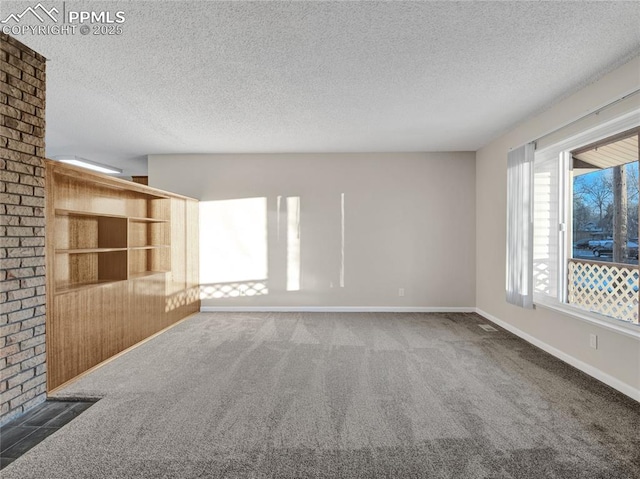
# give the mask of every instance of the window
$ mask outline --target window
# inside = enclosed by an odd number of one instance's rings
[[[572,156],[572,233],[573,246],[572,258],[591,260],[596,258],[600,261],[638,265],[638,135],[638,131],[632,131],[571,152]]]
[[[571,183],[572,203],[571,234],[572,246],[568,263],[567,302],[577,307],[613,318],[638,324],[638,130],[636,129],[571,151]]]
[[[638,326],[639,296],[638,234],[639,165],[638,160],[640,132],[638,114],[635,113],[536,152],[533,171],[533,287],[534,301],[539,304],[566,305],[587,312],[590,316],[623,321]]]

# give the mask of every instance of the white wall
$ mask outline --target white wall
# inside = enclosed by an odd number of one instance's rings
[[[241,265],[241,255],[257,258],[262,254],[259,242],[267,242],[269,295],[202,300],[203,307],[284,307],[317,306],[321,307],[468,308],[475,306],[475,154],[467,152],[441,153],[227,155],[149,155],[149,181],[152,186],[194,197],[210,205],[216,219],[254,215],[256,224],[262,224],[265,216],[255,212],[261,200],[221,202],[251,198],[265,198],[267,231],[261,233],[254,227],[232,224],[232,220],[216,221],[228,229],[212,234],[200,250],[213,247],[223,251],[235,231],[245,230],[238,242],[248,245],[239,251],[230,251]],[[300,197],[300,248],[301,290],[287,292],[287,218],[285,204],[287,197]],[[207,268],[224,272],[211,276],[217,281],[227,278],[234,281],[260,272],[244,266],[227,272],[224,256],[214,254],[207,265],[201,265],[201,276],[205,277]],[[344,287],[339,287],[342,257],[342,229],[341,210],[342,194],[344,198]],[[277,196],[282,196],[280,214],[277,210]],[[405,296],[399,297],[399,288],[405,288]],[[257,238],[255,247],[250,246],[251,238]],[[237,210],[241,215],[228,214]]]
[[[506,162],[508,150],[530,141],[612,101],[618,97],[640,87],[640,61],[639,57],[536,117],[520,125],[512,131],[497,139],[477,152],[476,175],[476,200],[477,204],[476,233],[477,241],[476,304],[480,311],[529,336],[530,340],[555,352],[566,360],[640,400],[640,339],[605,328],[547,309],[525,310],[508,305],[505,300],[506,200]],[[589,333],[597,334],[599,339],[598,350],[589,348]],[[607,115],[593,116],[581,125],[595,125],[602,121]]]

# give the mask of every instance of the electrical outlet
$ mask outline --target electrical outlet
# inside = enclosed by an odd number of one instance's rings
[[[405,296],[405,289],[403,288],[399,288],[398,292],[398,296],[402,297]]]
[[[598,339],[597,335],[593,334],[590,334],[589,343],[590,347],[594,349],[597,349],[598,347]]]

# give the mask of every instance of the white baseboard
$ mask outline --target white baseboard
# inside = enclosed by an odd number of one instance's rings
[[[477,314],[509,331],[519,337],[574,367],[595,378],[635,400],[640,402],[640,390],[635,388],[600,370],[530,335],[524,332],[510,324],[478,308],[474,308]]]
[[[243,307],[241,306],[233,307],[210,306],[202,306],[200,312],[401,312],[405,313],[412,312],[437,313],[454,312],[461,312],[465,313],[476,312],[476,307],[411,307],[389,306],[327,306],[323,307],[319,306],[250,306]]]

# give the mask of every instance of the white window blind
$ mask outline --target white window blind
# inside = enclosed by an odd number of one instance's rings
[[[508,303],[527,308],[533,308],[533,177],[534,143],[530,143],[509,152],[507,162],[507,221],[506,298]]]
[[[535,300],[558,299],[558,284],[560,219],[560,162],[557,154],[543,158],[536,157],[534,164],[533,252],[533,292]]]

